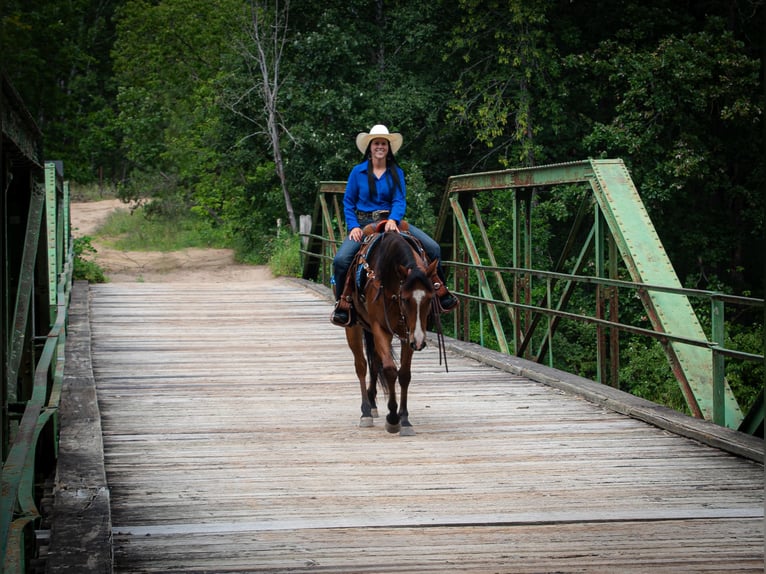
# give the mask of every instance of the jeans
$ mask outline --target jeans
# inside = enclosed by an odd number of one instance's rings
[[[348,235],[339,248],[333,261],[335,299],[338,300],[342,294],[347,273],[355,255],[362,243],[349,239]],[[420,241],[429,260],[439,259],[437,272],[443,283],[445,281],[441,263],[441,254],[440,245],[427,234],[412,224],[409,224],[409,233],[414,237]],[[359,221],[362,228],[372,221]]]

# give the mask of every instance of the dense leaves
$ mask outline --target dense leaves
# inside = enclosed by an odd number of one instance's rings
[[[157,209],[195,209],[238,235],[249,217],[269,227],[286,214],[284,201],[292,196],[297,214],[311,212],[317,181],[344,178],[358,156],[352,142],[355,133],[380,121],[406,134],[400,156],[421,174],[420,207],[434,212],[447,177],[456,173],[597,157],[622,157],[627,163],[683,282],[702,287],[719,280],[737,292],[762,292],[763,164],[762,3],[709,0],[701,4],[604,0],[596,3],[506,0],[415,1],[347,0],[274,2],[237,0],[97,0],[35,1],[6,0],[2,17],[3,65],[44,131],[47,157],[64,158],[70,178],[84,182],[101,177],[119,185],[125,197],[159,200]],[[286,26],[282,45],[255,45],[252,14],[259,14],[266,27]],[[254,174],[283,165],[285,180],[283,201],[271,204],[279,179]],[[256,58],[262,52],[272,84],[260,82]],[[274,90],[272,102],[259,97],[265,87]]]
[[[13,83],[45,135],[46,158],[64,160],[68,176],[76,180],[95,180],[99,175],[98,168],[104,166],[111,177],[119,168],[119,141],[111,126],[115,111],[114,88],[110,51],[114,37],[114,9],[122,0],[72,0],[51,2],[46,0],[3,0],[0,18],[0,64]]]

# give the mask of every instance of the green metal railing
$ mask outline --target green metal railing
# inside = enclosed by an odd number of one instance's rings
[[[628,273],[652,327],[647,332],[658,333],[671,368],[692,414],[737,429],[752,426],[753,418],[763,424],[763,398],[757,399],[746,418],[719,367],[726,353],[720,341],[709,340],[689,300],[690,296],[708,296],[713,301],[733,303],[735,298],[683,289],[629,174],[622,160],[588,160],[579,162],[456,176],[449,179],[441,210],[437,237],[452,224],[453,261],[474,264],[480,298],[489,302],[498,299],[509,309],[510,338],[496,302],[484,306],[501,350],[541,361],[561,318],[554,319],[550,335],[543,337],[543,346],[536,355],[529,349],[543,315],[532,304],[534,293],[530,272],[513,272],[509,288],[502,273],[483,269],[487,266],[498,267],[487,230],[487,205],[498,202],[501,194],[512,205],[507,226],[512,235],[513,251],[511,268],[533,270],[534,211],[546,195],[579,189],[580,202],[567,239],[548,271],[566,274],[556,302],[548,305],[559,313],[567,309],[577,282],[575,278],[585,276],[584,269],[591,269],[598,280],[618,280],[622,272]],[[597,323],[597,380],[618,386],[619,332],[630,330],[618,320],[619,302],[615,285],[596,280],[596,316],[580,320]],[[467,339],[470,332],[468,305],[463,311],[463,324],[456,325],[457,337]],[[468,272],[457,268],[456,278],[464,289],[470,285]],[[737,303],[762,309],[764,300],[736,298]],[[749,358],[741,355],[742,360],[757,360],[758,355]],[[721,306],[715,315],[722,317]]]
[[[544,282],[544,296],[540,305],[520,303],[455,290],[464,302],[463,312],[468,313],[466,304],[475,303],[480,305],[478,313],[480,322],[489,309],[509,309],[516,318],[526,313],[531,313],[533,320],[539,324],[541,320],[543,333],[536,353],[532,352],[526,356],[554,367],[553,338],[559,320],[569,320],[596,325],[598,346],[606,347],[605,339],[611,334],[628,333],[647,337],[660,342],[665,348],[672,343],[695,346],[711,352],[712,393],[713,399],[711,420],[722,426],[734,426],[726,419],[725,396],[725,358],[762,363],[765,355],[734,350],[725,346],[724,307],[728,305],[740,308],[763,309],[764,299],[739,297],[712,291],[674,288],[635,282],[550,272],[531,269],[475,265],[445,260],[444,265],[459,271],[475,273],[477,278],[483,274],[499,274],[504,278],[523,278],[530,291],[534,291],[533,278]],[[649,293],[665,293],[706,300],[710,309],[712,338],[695,339],[604,318],[597,303],[591,315],[580,312],[566,311],[553,297],[555,283],[567,283],[571,285],[594,286],[598,289],[612,289],[615,299],[618,291],[629,292],[642,299]],[[755,433],[764,420],[763,394],[753,403],[749,415],[738,421],[736,428],[751,435]],[[600,360],[597,369],[597,381],[618,386],[617,371],[620,364],[615,361],[609,371]],[[512,354],[525,354],[532,339],[528,335],[524,340]]]
[[[645,336],[660,342],[692,415],[752,434],[763,428],[764,414],[763,391],[744,415],[724,375],[725,359],[764,362],[763,355],[725,348],[724,307],[734,305],[763,314],[764,300],[682,288],[623,162],[619,160],[589,160],[572,163],[456,176],[449,179],[434,236],[442,243],[445,260],[451,246],[451,259],[442,262],[452,273],[453,290],[464,302],[454,317],[455,338],[469,341],[478,321],[481,338],[487,320],[499,351],[553,364],[553,339],[562,320],[596,325],[596,380],[618,386],[620,332]],[[533,212],[537,194],[572,185],[583,186],[582,201],[552,269],[535,269],[533,262]],[[329,284],[331,262],[340,239],[345,236],[342,205],[344,182],[321,182],[311,230],[304,234],[304,277]],[[486,205],[501,202],[510,215],[504,223],[513,248],[512,266],[499,266],[485,221]],[[625,297],[639,298],[651,327],[625,324],[619,317],[620,301],[632,300]],[[594,312],[568,308],[576,289],[586,286],[596,291]],[[712,331],[709,337],[704,331],[689,299],[701,298],[708,301]],[[512,195],[496,199],[488,195],[500,191]],[[621,280],[620,273],[627,273],[631,280]],[[585,268],[594,271],[593,277],[584,273]]]
[[[10,407],[2,425],[10,430],[3,435],[5,456],[0,479],[0,554],[3,558],[2,571],[8,573],[23,573],[29,568],[27,552],[35,548],[35,524],[41,517],[39,501],[43,493],[39,482],[51,474],[57,454],[58,408],[63,380],[68,305],[72,282],[73,256],[69,218],[69,185],[57,175],[54,163],[46,163],[44,169],[44,187],[36,183],[29,204],[26,231],[17,284],[14,318],[9,345],[8,362],[3,382]],[[41,331],[41,325],[48,325],[45,331]]]

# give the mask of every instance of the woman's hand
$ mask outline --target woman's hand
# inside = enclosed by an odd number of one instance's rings
[[[385,224],[384,231],[391,232],[389,231],[394,231],[398,232],[399,230],[398,226],[395,220],[391,219],[388,219]]]
[[[360,242],[362,241],[363,233],[361,228],[357,227],[355,227],[350,231],[349,235],[349,239],[354,240],[352,241]]]

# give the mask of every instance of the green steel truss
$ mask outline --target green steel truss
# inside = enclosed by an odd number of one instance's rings
[[[591,188],[576,216],[573,228],[553,271],[561,272],[565,260],[576,261],[571,277],[580,276],[587,264],[595,268],[595,277],[607,279],[596,286],[598,303],[596,311],[599,379],[617,381],[618,329],[611,327],[617,320],[617,258],[622,260],[634,283],[648,285],[638,292],[655,333],[664,333],[661,341],[692,414],[737,429],[745,418],[719,366],[718,381],[714,383],[714,366],[723,356],[713,352],[716,343],[704,344],[708,339],[679,281],[624,163],[618,159],[586,161],[454,176],[449,179],[435,236],[444,246],[450,243],[449,237],[444,237],[451,222],[453,263],[457,270],[455,287],[458,292],[467,284],[467,268],[476,272],[480,295],[501,350],[541,360],[545,355],[558,322],[567,315],[566,306],[574,283],[565,278],[557,301],[553,303],[549,279],[547,299],[553,314],[547,321],[547,332],[539,349],[531,350],[531,335],[545,316],[532,312],[538,309],[532,300],[530,284],[535,267],[532,261],[531,225],[534,191],[561,185],[582,184]],[[477,200],[480,193],[510,190],[513,195],[513,223],[508,226],[513,235],[513,267],[516,271],[512,289],[507,288],[497,264]],[[468,338],[468,313],[464,308],[463,319],[456,320],[458,337]],[[514,332],[510,335],[503,330],[500,306],[510,314]],[[490,286],[489,276],[494,278],[498,299]],[[762,401],[759,418],[763,420]]]

